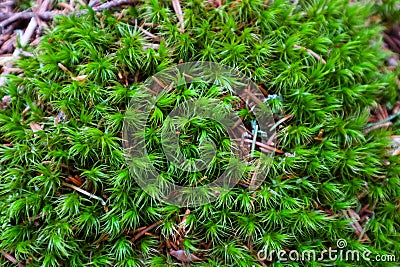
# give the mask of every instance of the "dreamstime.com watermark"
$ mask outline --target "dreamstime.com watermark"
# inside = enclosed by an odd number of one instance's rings
[[[347,245],[347,241],[343,239],[339,239],[336,244],[336,248],[329,247],[329,248],[321,251],[313,250],[304,250],[300,252],[296,250],[292,250],[288,251],[284,250],[268,250],[268,246],[263,250],[258,251],[257,256],[258,260],[262,261],[266,260],[271,261],[276,261],[285,262],[290,261],[294,262],[317,261],[321,262],[324,261],[329,261],[334,262],[338,260],[342,261],[351,262],[363,261],[380,262],[396,262],[396,256],[391,254],[374,255],[371,251],[367,249],[363,251],[346,249]]]

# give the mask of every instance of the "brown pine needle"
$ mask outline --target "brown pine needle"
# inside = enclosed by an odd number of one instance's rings
[[[148,227],[145,226],[138,228],[136,230],[135,229],[133,233],[135,234],[147,228]]]
[[[289,119],[293,117],[293,114],[289,114],[291,115],[288,115],[281,119],[275,124],[272,126],[270,130],[272,131],[277,128],[280,124]]]
[[[321,61],[322,63],[323,64],[324,64],[325,66],[326,62],[323,58],[313,51],[304,47],[296,45],[294,45],[294,48],[301,49],[307,50],[305,51],[308,53],[316,59]]]
[[[61,63],[59,63],[57,64],[59,68],[68,74],[72,76],[73,76],[72,72]]]
[[[131,242],[133,242],[137,240],[147,233],[148,232],[150,231],[156,227],[162,224],[163,220],[163,219],[155,223],[144,229],[134,236],[131,240]]]
[[[258,142],[255,143],[255,144],[269,151],[274,151],[278,153],[284,153],[284,151],[280,150],[268,145]],[[248,139],[244,139],[244,142],[248,143],[252,143],[253,141]],[[237,139],[234,141],[241,141],[241,139]]]
[[[167,85],[166,85],[160,81],[157,77],[153,76],[152,77],[153,81],[158,84],[162,89],[163,87],[163,89],[167,87]]]
[[[18,261],[11,255],[3,251],[0,251],[1,254],[7,259],[11,262],[13,263],[17,263],[19,265],[16,266],[20,267],[24,267],[25,266],[21,263],[18,263]]]
[[[183,14],[179,0],[172,0],[172,2],[173,8],[178,18],[179,23],[178,24],[181,31],[182,32],[184,32],[184,23]]]
[[[86,191],[76,186],[63,182],[62,181],[62,185],[65,186],[69,187],[85,195],[98,200],[102,203],[100,204],[104,206],[106,205],[106,202],[101,198]]]

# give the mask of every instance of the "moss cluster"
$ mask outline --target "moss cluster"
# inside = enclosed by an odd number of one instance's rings
[[[0,250],[13,255],[18,262],[31,266],[170,266],[181,263],[168,249],[184,250],[202,259],[189,263],[194,266],[262,266],[255,254],[265,248],[303,251],[313,249],[320,251],[335,246],[338,239],[347,239],[347,248],[362,251],[369,249],[373,254],[393,254],[400,258],[400,177],[399,157],[389,153],[391,131],[378,129],[365,133],[371,108],[378,104],[395,101],[397,92],[394,74],[382,70],[385,54],[381,49],[380,27],[368,19],[372,6],[340,0],[324,1],[301,1],[297,4],[279,0],[269,4],[259,0],[228,1],[218,8],[218,3],[195,0],[182,3],[184,14],[184,33],[169,1],[148,0],[124,11],[123,15],[116,17],[110,10],[98,15],[89,10],[84,16],[57,17],[53,30],[43,37],[34,57],[21,59],[18,63],[24,75],[8,77],[8,85],[1,88],[1,96],[10,96],[11,100],[0,114],[1,145],[0,150]],[[126,106],[147,77],[174,64],[196,60],[218,62],[237,68],[249,76],[270,95],[268,100],[278,121],[289,115],[293,115],[278,126],[277,147],[286,153],[276,155],[269,173],[259,190],[252,192],[239,185],[215,202],[187,210],[155,201],[138,186],[126,167],[121,142],[121,133]],[[367,238],[360,240],[342,212],[350,209],[359,211],[367,205],[370,212],[363,224]],[[350,262],[326,259],[322,261],[290,262],[294,266],[355,266],[380,265],[375,262]],[[183,100],[197,97],[194,91],[181,90],[172,97]],[[137,231],[161,221],[149,234],[134,239]],[[156,128],[149,128],[149,138],[160,138]],[[1,256],[0,266],[14,266],[11,261]],[[289,263],[272,260],[272,266],[283,266]],[[77,191],[78,187],[93,195],[89,196]],[[247,115],[245,108],[238,114]],[[386,262],[382,266],[397,265]]]

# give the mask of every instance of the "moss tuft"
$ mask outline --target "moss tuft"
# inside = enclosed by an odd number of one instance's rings
[[[181,261],[168,251],[172,242],[173,250],[184,249],[203,260],[190,263],[194,266],[261,266],[256,257],[257,252],[264,249],[315,250],[320,251],[335,246],[338,239],[347,239],[347,248],[362,251],[367,249],[376,254],[393,254],[400,259],[400,177],[399,157],[388,154],[391,130],[378,129],[365,133],[371,108],[381,103],[394,103],[398,93],[394,75],[382,69],[386,55],[379,36],[380,25],[368,19],[374,5],[339,0],[323,1],[301,1],[296,5],[280,0],[267,4],[259,0],[228,1],[217,9],[211,3],[196,0],[182,3],[185,16],[184,33],[179,30],[177,17],[170,2],[149,0],[128,9],[118,19],[110,10],[97,14],[90,12],[82,16],[58,17],[52,30],[43,37],[34,57],[21,59],[18,63],[25,75],[8,77],[8,85],[1,88],[1,97],[10,95],[11,101],[0,113],[1,144],[0,149],[0,250],[11,254],[21,263],[31,266],[170,266]],[[139,187],[126,167],[121,142],[121,134],[125,109],[131,98],[140,91],[140,85],[147,77],[174,64],[196,60],[218,62],[240,69],[269,94],[268,99],[277,121],[289,115],[293,115],[278,126],[277,148],[285,153],[275,155],[269,174],[259,190],[251,192],[239,185],[215,202],[188,210],[156,202]],[[366,231],[358,234],[349,224],[352,210],[364,216],[359,222]],[[338,266],[381,266],[376,262],[335,260]],[[172,97],[171,102],[197,96],[186,88]],[[297,266],[334,265],[326,258],[324,262],[310,261],[291,263]],[[194,183],[202,177],[187,177],[177,173],[177,181]],[[217,126],[199,121],[193,131],[206,130]],[[157,127],[149,128],[149,143],[158,141]],[[149,235],[134,238],[144,228],[155,224]],[[6,258],[0,257],[0,266],[14,266]],[[163,122],[163,114],[159,112],[154,120]],[[239,113],[243,118],[250,113],[243,108]],[[74,187],[84,189],[90,196],[77,191]],[[286,265],[274,260],[273,267]],[[188,143],[187,154],[195,153]],[[107,201],[104,207],[99,199]]]

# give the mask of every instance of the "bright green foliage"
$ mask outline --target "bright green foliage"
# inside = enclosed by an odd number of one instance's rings
[[[30,266],[171,266],[181,264],[166,250],[165,239],[173,241],[180,222],[186,210],[157,202],[138,187],[125,165],[121,141],[121,132],[125,108],[131,97],[140,92],[139,85],[150,75],[180,61],[204,60],[218,62],[240,69],[272,95],[268,100],[278,120],[289,113],[294,116],[277,126],[278,148],[287,154],[276,154],[269,173],[259,190],[251,192],[239,185],[216,202],[192,209],[186,220],[187,233],[181,247],[204,258],[203,262],[192,262],[192,266],[261,266],[255,256],[260,249],[321,250],[336,246],[337,238],[347,239],[348,249],[370,250],[375,254],[394,254],[400,259],[400,175],[399,157],[389,156],[389,130],[376,130],[364,134],[370,108],[380,103],[395,102],[397,92],[393,74],[381,71],[386,54],[381,50],[380,27],[372,22],[366,27],[372,5],[337,0],[325,1],[300,1],[297,5],[279,0],[267,5],[261,0],[229,1],[217,9],[206,1],[195,0],[182,3],[185,18],[184,33],[180,32],[177,17],[169,1],[150,0],[127,10],[119,21],[109,10],[99,16],[91,12],[79,17],[58,17],[54,29],[45,36],[32,58],[24,58],[17,63],[24,71],[24,76],[10,76],[8,85],[1,88],[1,94],[11,96],[12,100],[6,109],[0,112],[1,145],[0,150],[0,250],[13,254],[18,261]],[[341,211],[351,208],[357,211],[367,204],[375,211],[365,226],[370,242],[361,243]],[[104,207],[98,199],[80,193],[64,184],[69,175],[82,177],[82,189],[107,201]],[[151,231],[155,236],[146,236],[131,242],[134,230],[162,220],[163,224]],[[392,263],[338,261],[337,266],[391,266]],[[183,90],[165,103],[196,96],[192,91]],[[310,262],[291,263],[295,266],[333,266],[333,262]],[[141,26],[160,38],[159,47],[152,47],[153,40],[143,33]],[[149,130],[148,142],[157,142],[157,135]],[[1,256],[0,266],[15,266]],[[177,177],[192,183],[200,177]],[[162,121],[163,113],[154,112],[154,120]],[[43,131],[32,132],[35,124],[43,126]],[[208,129],[209,125],[200,121],[201,126],[193,130]],[[285,266],[285,263],[274,262],[271,266]],[[308,49],[323,57],[318,60]],[[243,117],[252,115],[242,109]],[[322,140],[315,140],[322,130]],[[69,71],[61,70],[60,63]]]

